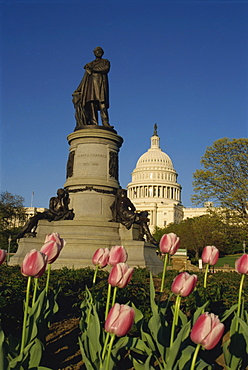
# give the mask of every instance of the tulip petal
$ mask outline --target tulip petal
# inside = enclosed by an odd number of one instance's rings
[[[3,263],[7,255],[7,254],[6,250],[0,249],[0,265]]]
[[[119,319],[116,324],[117,324],[117,326],[115,334],[120,337],[126,335],[130,330],[132,326],[133,326],[135,313],[133,309],[127,306],[124,308],[123,306],[125,305],[122,305],[120,313]]]
[[[127,285],[130,281],[131,280],[134,269],[128,267],[124,274],[123,275],[121,280],[118,284],[119,289],[120,288],[123,288],[127,286]]]
[[[65,245],[65,240],[61,238],[60,239],[60,235],[61,234],[53,232],[55,233],[53,233],[46,235],[45,242],[44,244],[49,241],[53,241],[57,243],[59,245],[60,251]]]
[[[114,333],[115,335],[120,336],[126,335],[131,328],[134,322],[135,313],[134,309],[126,305],[121,305],[117,303],[110,309],[107,319],[105,323],[105,330],[110,333]]]
[[[183,297],[185,297],[189,295],[194,290],[197,280],[197,276],[195,275],[190,275],[190,276],[186,278],[183,286],[180,292],[180,295]]]
[[[201,344],[206,350],[210,350],[216,346],[223,335],[224,331],[224,324],[220,322],[219,317],[211,313],[211,315],[207,312],[199,316],[194,325],[191,332],[190,337],[193,342],[197,344]]]
[[[100,268],[104,268],[108,263],[109,257],[109,250],[108,248],[102,249],[104,248],[99,248],[94,254],[92,258],[92,263],[97,266],[97,264]]]
[[[202,341],[202,345],[206,350],[210,350],[216,346],[220,340],[223,335],[224,331],[225,328],[223,323],[220,323],[214,327],[210,332],[208,336]]]
[[[123,275],[121,266],[119,265],[121,264],[117,264],[113,266],[109,275],[108,282],[110,285],[114,286],[118,286],[118,284],[122,278]]]
[[[115,329],[115,323],[118,317],[119,317],[120,311],[120,304],[116,303],[110,310],[108,314],[107,321],[106,319],[105,326],[105,330],[110,333],[113,333]]]
[[[163,254],[167,254],[174,255],[177,251],[179,247],[180,241],[179,237],[177,237],[177,235],[173,233],[168,233],[170,234],[164,234],[161,239],[159,244],[160,252]]]
[[[171,289],[174,294],[179,294],[183,297],[185,297],[189,295],[194,289],[196,285],[197,281],[197,277],[195,274],[193,275],[188,274],[190,273],[184,272],[176,276],[172,284]]]
[[[21,269],[21,273],[25,276],[30,276],[38,278],[39,277],[43,274],[46,268],[47,262],[47,256],[43,253],[34,249],[29,252],[28,252],[24,258]]]
[[[243,254],[242,256],[238,258],[235,262],[235,268],[238,273],[243,274],[248,274],[248,254]]]
[[[202,258],[203,263],[208,264],[212,265],[211,266],[216,264],[219,258],[219,250],[214,246],[208,246],[204,247],[201,258]]]
[[[122,262],[126,262],[127,258],[127,254],[126,249],[122,246],[114,246],[110,249],[109,258],[108,264],[112,266],[118,263]]]
[[[201,315],[200,315],[198,319],[196,321],[193,327],[191,332],[190,337],[193,342],[197,344],[202,344],[203,340],[208,336],[211,330],[211,319],[208,314],[209,313],[205,313]]]

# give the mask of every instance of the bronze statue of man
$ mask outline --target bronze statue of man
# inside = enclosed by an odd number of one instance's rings
[[[127,196],[127,192],[126,189],[118,189],[117,192],[116,198],[114,202],[111,206],[112,215],[115,222],[119,222],[125,226],[129,230],[134,223],[139,224],[139,240],[143,240],[143,237],[146,236],[146,240],[154,245],[158,244],[151,234],[147,223],[149,222],[148,215],[148,211],[136,212],[135,206]]]
[[[74,214],[73,209],[69,210],[69,204],[70,200],[68,191],[62,188],[57,190],[57,196],[50,198],[49,205],[49,209],[43,212],[39,212],[28,220],[21,230],[15,238],[16,240],[22,238],[27,234],[29,234],[32,236],[36,236],[36,231],[38,224],[39,220],[45,219],[49,221],[49,222],[53,221],[64,220],[71,220],[74,218]]]
[[[83,77],[77,89],[74,91],[72,100],[76,111],[75,115],[76,121],[76,126],[75,131],[81,128],[85,125],[98,125],[98,111],[100,111],[101,118],[103,126],[112,128],[109,123],[108,109],[109,107],[109,94],[108,77],[107,75],[110,69],[110,62],[106,59],[102,58],[104,52],[101,47],[96,47],[93,52],[96,58],[92,62],[88,63],[84,66],[85,72]]]

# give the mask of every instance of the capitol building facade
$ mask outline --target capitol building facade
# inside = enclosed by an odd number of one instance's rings
[[[182,187],[177,181],[178,174],[174,168],[171,158],[164,152],[160,149],[160,139],[157,133],[157,125],[154,125],[154,132],[151,138],[151,145],[147,152],[142,155],[138,160],[135,168],[132,173],[132,181],[127,185],[128,196],[135,206],[138,212],[145,210],[149,212],[150,226],[151,230],[157,227],[164,227],[171,223],[178,223],[189,217],[194,217],[206,214],[208,207],[198,208],[186,208],[182,205],[181,196]]]

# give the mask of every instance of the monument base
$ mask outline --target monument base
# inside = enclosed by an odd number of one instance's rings
[[[119,223],[113,222],[104,222],[100,220],[89,220],[87,217],[87,220],[69,220],[47,222],[47,220],[41,220],[37,229],[37,233],[36,237],[25,237],[20,239],[17,251],[10,261],[10,265],[21,265],[26,253],[33,249],[40,250],[44,242],[46,235],[54,232],[58,232],[62,238],[66,240],[66,245],[62,250],[58,259],[52,264],[52,268],[59,269],[64,267],[78,269],[78,268],[93,267],[92,262],[92,258],[95,251],[99,248],[110,248],[115,245],[121,245],[125,247],[128,254],[128,258],[127,262],[130,267],[138,267],[147,268],[156,274],[162,271],[163,267],[163,263],[159,259],[156,254],[156,247],[149,243],[138,240],[139,231],[138,230],[138,225],[135,225],[129,230]]]

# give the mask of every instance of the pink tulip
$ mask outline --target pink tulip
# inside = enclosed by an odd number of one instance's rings
[[[99,268],[103,268],[108,264],[109,256],[109,249],[107,248],[99,248],[94,254],[92,259],[92,263],[95,265],[101,267]]]
[[[212,266],[216,264],[219,258],[219,250],[214,246],[206,246],[203,250],[201,258],[202,258],[203,263],[208,264]]]
[[[6,250],[0,249],[0,266],[4,261],[5,259],[7,254]]]
[[[183,272],[178,275],[175,278],[172,284],[171,289],[174,294],[178,294],[183,297],[185,297],[189,295],[194,289],[196,285],[198,279],[196,274],[190,275],[190,274],[186,272]]]
[[[199,316],[194,325],[191,332],[190,337],[193,342],[197,344],[201,344],[206,350],[210,350],[216,346],[223,335],[224,331],[224,324],[220,322],[219,317],[211,313],[206,312]]]
[[[109,275],[108,282],[111,285],[115,287],[123,288],[128,284],[131,279],[134,269],[129,267],[126,263],[119,263],[115,265],[114,265]]]
[[[45,271],[47,263],[47,256],[43,253],[34,249],[29,252],[28,252],[24,258],[21,269],[21,273],[25,276],[29,276],[37,278],[39,278]]]
[[[170,234],[164,234],[161,239],[159,244],[160,252],[163,254],[167,254],[174,255],[177,251],[179,247],[180,243],[180,239],[177,235],[173,233],[168,233]]]
[[[243,274],[248,274],[248,254],[243,254],[242,256],[238,258],[235,262],[235,268],[238,273]]]
[[[48,258],[47,263],[50,264],[54,262],[58,257],[60,253],[61,249],[61,248],[60,244],[59,244],[53,240],[49,240],[51,241],[48,241],[41,247],[40,252],[44,253]]]
[[[116,265],[118,263],[122,262],[126,262],[128,256],[127,255],[126,249],[122,246],[114,246],[110,249],[109,258],[108,264],[112,266]]]
[[[117,303],[110,309],[107,319],[105,323],[105,330],[110,333],[114,333],[116,335],[120,337],[125,335],[129,332],[133,325],[135,316],[135,312],[134,309],[126,305],[121,305]]]
[[[45,243],[49,241],[55,241],[58,245],[59,243],[60,249],[61,250],[65,245],[65,240],[62,238],[60,238],[60,234],[55,232],[47,235],[46,236],[44,244]]]

